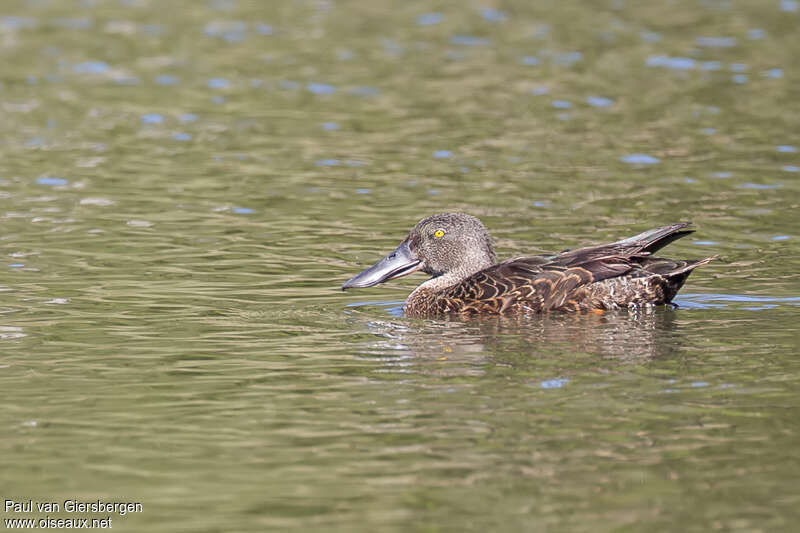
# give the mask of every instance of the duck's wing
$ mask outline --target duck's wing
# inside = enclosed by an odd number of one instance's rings
[[[632,257],[636,256],[643,257],[648,256],[678,239],[693,233],[695,229],[687,229],[691,222],[681,222],[646,231],[635,236],[611,243],[573,249],[568,249],[558,253],[516,258],[510,261],[535,265],[556,264],[564,266],[577,266],[583,263],[609,256]]]
[[[443,308],[464,313],[501,313],[509,311],[541,312],[559,308],[571,308],[571,298],[577,297],[580,288],[595,282],[627,274],[635,265],[627,258],[615,255],[594,256],[589,260],[567,266],[554,261],[544,261],[540,258],[521,258],[500,263],[477,273],[451,288],[446,289],[440,297]]]
[[[648,256],[652,254],[671,243],[694,232],[694,229],[687,229],[691,222],[681,222],[653,229],[622,240],[607,244],[568,250],[550,257],[550,261],[567,266],[576,265],[598,258],[609,255],[616,255],[624,257]]]

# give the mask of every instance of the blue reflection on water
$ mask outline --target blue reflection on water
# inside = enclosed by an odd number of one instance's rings
[[[52,23],[56,26],[69,29],[82,30],[90,29],[93,25],[93,21],[88,18],[57,18],[53,19]]]
[[[757,311],[775,308],[783,304],[796,305],[800,304],[800,297],[779,297],[733,294],[707,293],[708,294],[690,293],[680,293],[678,297],[674,301],[680,308],[693,309],[715,309],[728,307],[732,304],[740,303],[751,304],[763,304],[755,306],[739,306],[734,308],[744,310]]]
[[[41,185],[54,186],[59,186],[66,185],[69,183],[66,179],[58,177],[44,176],[40,176],[42,177],[37,178],[36,182]]]
[[[563,66],[571,66],[576,63],[583,59],[583,53],[578,51],[572,51],[558,54],[554,56],[553,61],[555,64]]]
[[[738,185],[737,188],[744,189],[755,189],[762,190],[777,189],[783,186],[780,184],[767,184],[747,183],[743,183],[745,184]]]
[[[336,93],[337,89],[335,86],[328,84],[311,82],[306,85],[306,89],[314,94],[323,95]]]
[[[397,56],[404,54],[406,49],[402,46],[393,40],[388,38],[383,38],[380,42],[383,49],[388,53]]]
[[[274,33],[274,29],[271,25],[263,23],[256,23],[255,28],[256,32],[261,35],[271,35]]]
[[[234,207],[230,210],[234,213],[239,214],[252,214],[256,211],[250,208],[240,207]]]
[[[164,122],[164,117],[157,113],[147,113],[149,114],[142,115],[141,119],[142,123],[147,124],[160,124]]]
[[[212,89],[222,89],[230,87],[230,82],[224,78],[212,78],[207,81],[207,86]]]
[[[695,38],[695,44],[698,46],[704,47],[727,48],[736,46],[737,42],[736,37],[726,37],[704,36]]]
[[[438,150],[433,153],[433,157],[439,159],[444,159],[452,157],[453,153],[449,150]]]
[[[721,70],[723,65],[720,61],[706,61],[701,63],[700,68],[706,71],[716,71]]]
[[[451,38],[451,43],[453,44],[465,46],[483,46],[491,44],[491,40],[487,38],[480,37],[468,35],[456,35]]]
[[[659,158],[650,155],[644,154],[629,154],[631,155],[624,156],[620,158],[623,162],[631,164],[655,164],[660,162]]]
[[[554,100],[551,102],[551,106],[558,109],[567,109],[572,107],[572,103],[568,101],[564,100]]]
[[[798,147],[791,145],[780,145],[776,148],[778,152],[787,153],[794,153],[798,151]]]
[[[569,379],[563,378],[555,378],[557,379],[545,380],[540,383],[541,388],[546,389],[550,389],[561,388],[568,383],[569,383]]]
[[[76,64],[72,67],[73,72],[80,74],[102,74],[107,72],[110,70],[110,66],[106,63],[102,61],[89,61]]]
[[[782,297],[760,296],[748,295],[726,294],[705,294],[704,296],[710,297],[715,300],[724,301],[753,302],[800,302],[800,297]],[[698,294],[697,296],[702,296]]]
[[[508,19],[508,15],[506,12],[493,8],[485,7],[481,9],[481,16],[486,20],[492,22],[503,22]]]
[[[651,56],[647,58],[646,65],[652,67],[660,67],[679,70],[685,70],[694,69],[697,63],[694,59],[683,57],[672,57],[660,55],[658,56]]]
[[[155,77],[155,82],[160,85],[173,85],[178,84],[179,80],[176,76],[168,74],[161,74]]]
[[[416,20],[417,24],[422,26],[435,25],[440,24],[445,18],[443,14],[439,13],[427,13],[418,16]]]
[[[353,308],[376,306],[385,308],[387,313],[396,317],[403,317],[403,307],[404,301],[367,301],[365,302],[355,302],[346,304],[346,307]]]
[[[593,96],[589,96],[586,100],[588,104],[594,107],[609,107],[614,103],[613,100],[605,97]]]
[[[756,311],[772,309],[779,307],[775,304],[767,304],[759,306],[753,306],[743,307],[740,309],[751,311]]]
[[[17,16],[4,16],[0,18],[0,28],[10,30],[32,28],[38,26],[39,20],[31,17]]]
[[[650,42],[657,42],[662,40],[662,35],[656,32],[648,31],[644,30],[639,34],[643,41]]]
[[[247,25],[244,21],[211,21],[204,27],[204,33],[208,36],[222,39],[228,42],[240,42],[246,39]]]

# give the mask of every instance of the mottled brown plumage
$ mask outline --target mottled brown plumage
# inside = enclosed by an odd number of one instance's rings
[[[652,254],[673,241],[692,232],[688,223],[679,223],[651,230],[627,239],[608,244],[565,251],[559,254],[518,258],[498,263],[487,230],[478,219],[460,212],[429,216],[419,222],[397,249],[375,265],[347,281],[342,288],[368,287],[421,270],[433,276],[413,291],[405,303],[405,314],[412,316],[433,316],[451,314],[516,314],[545,312],[554,310],[573,311],[601,310],[669,303],[693,269],[710,261],[713,257],[691,261],[656,258]]]

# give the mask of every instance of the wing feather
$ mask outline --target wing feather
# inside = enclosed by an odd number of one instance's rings
[[[578,262],[571,259],[565,264],[558,260],[543,262],[537,258],[533,261],[523,258],[503,262],[475,274],[464,281],[448,289],[440,296],[442,307],[464,313],[505,312],[524,308],[535,313],[562,307],[568,301],[579,297],[579,289],[589,284],[609,278],[624,275],[633,268],[631,261],[623,256],[605,254],[589,254],[588,260]]]

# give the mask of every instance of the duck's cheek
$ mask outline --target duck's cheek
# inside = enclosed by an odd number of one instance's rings
[[[435,277],[442,275],[446,271],[437,264],[426,264],[423,270],[428,274]]]

